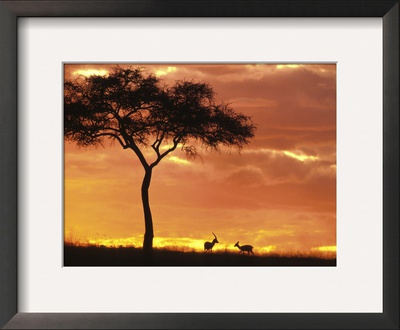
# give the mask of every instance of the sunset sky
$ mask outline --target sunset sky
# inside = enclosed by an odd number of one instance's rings
[[[228,101],[234,110],[250,116],[257,127],[254,139],[239,152],[235,150],[224,150],[220,153],[200,152],[201,157],[188,161],[180,150],[176,150],[155,167],[150,188],[150,196],[155,232],[154,247],[168,246],[203,249],[203,242],[213,240],[212,231],[217,235],[219,242],[213,249],[233,249],[236,242],[254,245],[254,253],[271,252],[307,252],[323,250],[335,250],[336,244],[336,64],[140,64],[135,63],[160,77],[166,85],[178,80],[206,81],[215,89],[217,102]],[[65,142],[65,238],[66,242],[142,246],[144,225],[140,188],[144,171],[132,150],[123,150],[118,143],[95,149],[79,149],[73,143]],[[80,75],[106,75],[114,64],[65,64],[65,79],[75,79]]]

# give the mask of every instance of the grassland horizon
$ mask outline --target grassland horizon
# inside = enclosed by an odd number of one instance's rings
[[[171,247],[153,248],[151,255],[145,254],[142,248],[130,246],[122,246],[108,247],[100,245],[84,245],[80,244],[64,243],[64,266],[146,266],[336,266],[336,253],[330,252],[275,252],[263,253],[255,252],[254,254],[242,253],[226,249],[214,251],[199,251],[193,248],[177,247]]]

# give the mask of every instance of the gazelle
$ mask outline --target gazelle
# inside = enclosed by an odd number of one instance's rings
[[[212,242],[205,242],[204,245],[204,250],[207,251],[212,251],[212,249],[215,244],[215,243],[219,243],[217,239],[217,236],[213,233],[212,233],[214,236],[215,237]]]
[[[251,254],[249,253],[254,254],[252,250],[253,250],[253,246],[249,245],[245,245],[241,246],[239,244],[239,240],[234,246],[239,248],[240,250],[239,254],[240,253],[248,252],[246,253]]]

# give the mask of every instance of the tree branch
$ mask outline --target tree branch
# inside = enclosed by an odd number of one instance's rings
[[[139,160],[144,168],[144,169],[148,169],[150,167],[145,158],[143,154],[137,145],[134,141],[132,137],[128,137],[129,146],[128,147],[133,150],[139,159]]]
[[[123,148],[123,149],[127,149],[129,146],[123,142],[121,138],[116,134],[112,133],[98,133],[96,134],[92,134],[91,137],[96,138],[106,136],[114,138],[118,141]]]
[[[161,136],[160,138],[159,136],[159,132],[157,133],[157,137],[153,144],[151,146],[156,153],[158,157],[160,157],[160,153],[159,149],[165,136],[165,131],[162,131]]]
[[[156,166],[163,158],[176,149],[179,144],[181,140],[181,138],[177,138],[176,136],[173,140],[173,146],[165,151],[165,152],[161,154],[159,153],[157,154],[158,156],[156,160],[149,166],[152,167],[152,168]]]

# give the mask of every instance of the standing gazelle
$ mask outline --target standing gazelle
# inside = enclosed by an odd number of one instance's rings
[[[240,250],[239,254],[240,253],[248,252],[246,253],[251,254],[249,253],[254,254],[252,250],[253,250],[253,246],[249,245],[245,245],[241,246],[239,244],[239,240],[234,246],[239,248]]]
[[[219,243],[217,239],[217,236],[213,233],[212,233],[214,236],[215,237],[212,242],[205,242],[204,245],[204,250],[207,251],[212,251],[212,249],[215,244],[215,243]]]

